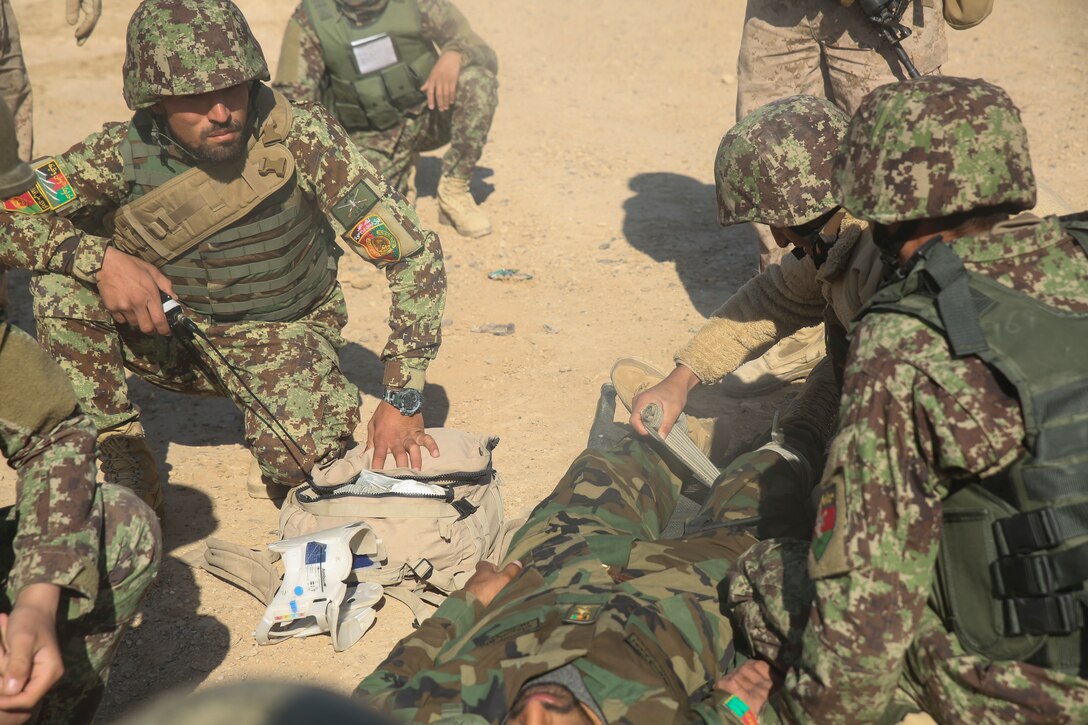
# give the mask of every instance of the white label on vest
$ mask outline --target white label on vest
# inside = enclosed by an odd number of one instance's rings
[[[381,70],[397,63],[396,51],[391,37],[384,33],[356,40],[351,42],[351,48],[356,67],[360,75],[364,75]]]

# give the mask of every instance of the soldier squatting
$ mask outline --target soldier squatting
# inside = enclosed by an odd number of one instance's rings
[[[678,352],[668,375],[632,359],[618,362],[612,377],[634,430],[612,447],[586,449],[515,534],[502,562],[478,570],[356,687],[354,704],[327,693],[251,688],[165,708],[145,721],[176,722],[243,707],[274,723],[276,703],[295,697],[343,721],[478,723],[898,722],[923,715],[939,722],[1087,722],[1086,602],[1088,380],[1081,371],[1088,330],[1088,221],[1032,215],[1037,189],[1019,111],[1003,90],[984,81],[940,76],[945,54],[941,0],[894,3],[914,33],[904,44],[923,76],[909,79],[852,2],[749,0],[741,51],[737,122],[723,137],[713,164],[720,224],[763,224],[764,252],[788,248],[725,302]],[[337,279],[338,246],[384,270],[392,296],[381,401],[367,427],[375,461],[419,467],[422,449],[442,455],[423,427],[425,373],[440,346],[446,283],[438,234],[423,228],[410,200],[418,154],[447,143],[438,194],[442,215],[465,237],[488,234],[491,223],[467,191],[497,105],[496,55],[447,0],[304,0],[290,17],[275,80],[241,11],[228,0],[143,0],[128,24],[123,97],[133,114],[30,168],[29,86],[23,69],[0,117],[0,264],[30,269],[38,342],[0,322],[0,445],[20,484],[3,521],[4,599],[0,621],[0,722],[89,722],[102,698],[110,659],[159,567],[164,498],[137,408],[127,395],[126,370],[169,390],[228,397],[241,409],[252,458],[249,493],[278,499],[347,454],[359,416],[360,394],[340,370],[347,310]],[[807,378],[764,439],[730,462],[694,502],[678,435],[713,456],[713,430],[683,413],[691,389],[733,375],[740,387]],[[174,298],[205,336],[203,343],[171,335],[160,295]],[[78,39],[94,28],[100,4],[69,2]],[[774,347],[819,324],[806,338],[803,371]],[[3,2],[5,53],[22,68],[12,9]],[[652,439],[644,413],[662,413]]]

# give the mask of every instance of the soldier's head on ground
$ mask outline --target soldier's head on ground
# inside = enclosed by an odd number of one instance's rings
[[[588,713],[586,709],[568,688],[557,683],[529,684],[519,692],[504,722],[514,725],[532,723],[538,723],[550,725],[594,725],[595,721]]]
[[[833,162],[848,125],[849,117],[827,100],[809,96],[792,96],[763,106],[737,123],[722,139],[715,160],[715,176],[720,224],[727,225],[752,222],[770,225],[780,244],[794,243],[803,247],[838,207],[831,185]]]
[[[1003,89],[978,79],[933,76],[880,87],[865,98],[851,122],[835,166],[834,177],[837,198],[851,214],[874,223],[874,237],[883,250],[897,255],[905,242],[925,233],[943,233],[946,239],[990,226],[996,220],[1035,206],[1036,190],[1025,129],[1018,110]]]
[[[268,68],[261,48],[240,10],[229,0],[146,0],[136,10],[128,26],[126,55],[123,68],[124,97],[131,110],[151,109],[171,139],[201,161],[223,161],[241,156],[248,135],[249,105],[252,83],[269,79]]]

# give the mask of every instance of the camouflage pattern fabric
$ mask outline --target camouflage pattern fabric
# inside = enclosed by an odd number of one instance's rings
[[[434,233],[423,230],[413,208],[375,172],[372,166],[363,159],[341,129],[320,106],[305,104],[294,108],[295,115],[286,143],[296,162],[297,183],[305,195],[319,207],[337,237],[348,232],[335,208],[350,202],[362,183],[376,191],[379,202],[421,248],[414,254],[384,267],[392,297],[390,316],[391,335],[383,353],[385,385],[422,387],[426,368],[440,345],[440,322],[445,299],[446,282],[439,240]],[[119,150],[127,132],[127,124],[112,123],[56,158],[74,187],[78,198],[63,209],[70,219],[1,215],[0,225],[13,236],[0,249],[39,270],[62,271],[82,279],[101,266],[110,230],[104,219],[127,201],[131,186],[124,176],[124,163]],[[34,308],[39,319],[54,317],[114,324],[104,309],[76,292],[78,285],[72,280],[38,278],[33,284],[38,293]],[[86,409],[98,421],[101,414],[92,407]],[[364,256],[363,251],[350,244],[349,248]]]
[[[884,224],[928,218],[937,218],[975,209],[998,207],[1016,210],[1030,209],[1035,205],[1036,187],[1025,130],[1018,110],[1004,90],[981,80],[950,77],[920,78],[879,89],[869,96],[852,120],[833,174],[837,193],[844,207],[860,218]]]
[[[403,194],[407,191],[408,169],[420,152],[435,149],[447,143],[451,146],[443,156],[442,171],[446,177],[469,180],[483,151],[497,105],[497,59],[493,50],[472,30],[464,16],[447,0],[419,0],[422,36],[443,51],[456,51],[462,55],[462,66],[456,89],[456,101],[448,111],[428,110],[425,104],[408,111],[401,123],[383,131],[350,133],[352,141],[381,174]],[[317,34],[304,8],[300,4],[291,17],[285,34],[274,87],[293,99],[320,102],[326,67]],[[364,24],[382,10],[372,5],[360,4],[356,7],[341,6],[343,12],[356,24]]]
[[[794,96],[770,102],[740,121],[722,137],[714,164],[719,221],[723,226],[745,222],[756,222],[778,227],[798,226],[818,218],[838,205],[831,186],[831,174],[834,160],[850,119],[829,101],[811,96]]]
[[[20,158],[27,162],[32,158],[33,136],[32,111],[32,92],[29,78],[21,50],[19,31],[10,0],[0,0],[0,95],[8,105],[14,118]]]
[[[748,0],[738,61],[736,117],[738,121],[769,102],[797,94],[825,97],[849,115],[853,114],[863,97],[877,87],[907,78],[893,52],[878,36],[875,27],[865,16],[859,4],[832,0]],[[902,44],[922,74],[938,73],[947,56],[942,0],[913,0],[901,21],[913,32]],[[757,225],[761,270],[780,261],[786,252],[778,248],[767,228]]]
[[[946,340],[916,319],[900,315],[874,315],[863,319],[856,331],[844,387],[853,393],[842,401],[841,427],[830,454],[808,565],[816,595],[810,612],[802,611],[804,596],[783,597],[793,588],[808,586],[800,579],[796,550],[766,543],[749,553],[737,568],[746,575],[729,586],[734,614],[787,677],[778,712],[789,720],[852,723],[877,721],[891,702],[908,699],[941,721],[1071,723],[1088,721],[1088,687],[1083,679],[1024,663],[990,661],[968,654],[927,605],[941,533],[941,503],[959,483],[998,473],[1023,455],[1024,429],[1018,402],[990,369],[976,358],[951,359]],[[1055,218],[1008,222],[983,235],[954,240],[951,245],[970,271],[986,275],[1058,309],[1088,311],[1088,261],[1073,240],[1062,233]],[[800,661],[791,661],[800,642]],[[773,654],[780,642],[782,658]]]
[[[149,107],[163,97],[198,94],[226,88],[251,80],[269,80],[269,74],[262,50],[240,10],[229,0],[145,0],[137,8],[130,20],[127,32],[126,55],[123,67],[125,101],[131,110]]]
[[[126,625],[131,621],[155,575],[161,553],[158,523],[152,511],[130,493],[120,488],[95,486],[94,450],[96,435],[92,422],[79,413],[63,372],[22,331],[0,324],[0,449],[18,476],[17,502],[0,517],[0,569],[6,574],[0,611],[10,612],[18,593],[29,584],[50,583],[63,588],[57,628],[65,669],[64,676],[48,694],[34,722],[47,723],[90,722],[103,693],[110,664]]]
[[[302,448],[301,452],[285,441],[262,407],[246,392],[235,376],[204,342],[190,343],[175,334],[170,337],[143,334],[127,326],[101,321],[104,310],[96,294],[67,277],[52,275],[31,280],[40,342],[67,372],[82,406],[100,431],[115,429],[139,418],[139,409],[131,402],[125,377],[127,368],[154,385],[179,392],[230,397],[244,413],[244,435],[263,471],[275,484],[300,485],[313,464],[332,461],[347,451],[359,419],[359,391],[340,371],[338,350],[345,344],[339,332],[348,319],[343,297],[338,285],[324,304],[297,321],[278,323],[217,323],[187,311],[255,394]],[[57,316],[55,303],[62,299],[69,315]]]
[[[415,632],[400,642],[382,664],[358,686],[355,694],[402,721],[435,722],[442,718],[472,716],[493,724],[501,722],[525,681],[573,662],[608,722],[666,723],[735,722],[721,705],[726,695],[713,687],[731,660],[731,629],[719,612],[717,587],[736,559],[757,540],[743,521],[759,511],[761,479],[783,462],[778,455],[763,449],[737,459],[704,505],[705,526],[677,540],[659,540],[684,482],[672,466],[648,444],[627,438],[610,451],[587,450],[577,458],[556,488],[535,510],[514,537],[506,561],[520,560],[525,569],[485,607],[468,591],[456,592]]]

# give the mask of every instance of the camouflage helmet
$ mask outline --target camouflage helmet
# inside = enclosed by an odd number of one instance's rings
[[[809,96],[794,96],[773,102],[758,109],[740,121],[722,137],[715,160],[715,176],[720,224],[726,225],[752,221],[778,227],[797,226],[816,219],[838,205],[830,187],[833,162],[850,120],[845,113],[826,100]]]
[[[1017,108],[1003,90],[982,80],[932,76],[879,87],[864,99],[851,123],[833,174],[837,195],[847,211],[860,218],[883,224],[947,216],[975,209],[996,208],[1017,211],[1035,206],[1036,188],[1025,131]]]
[[[126,55],[123,67],[125,101],[132,111],[148,107],[164,97],[206,93],[254,80],[270,80],[269,71],[261,48],[239,8],[229,0],[145,0],[135,11],[128,25]]]

